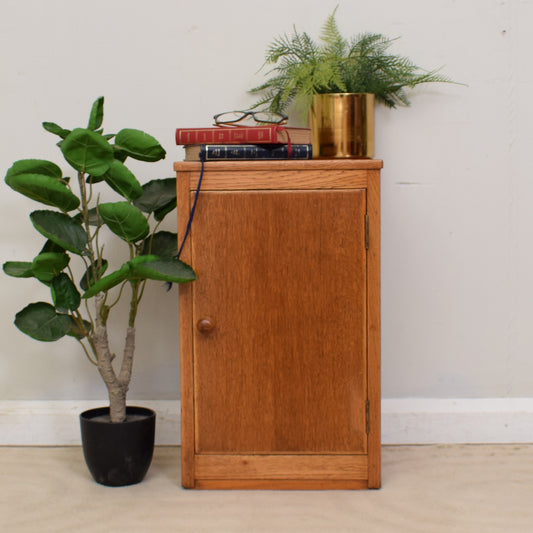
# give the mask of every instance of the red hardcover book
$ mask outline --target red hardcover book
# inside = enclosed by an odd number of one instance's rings
[[[290,142],[296,144],[310,144],[310,128],[297,128],[274,125],[267,125],[265,126],[250,126],[190,128],[180,128],[176,129],[176,145],[183,145],[214,144],[272,144],[287,143],[290,137]]]

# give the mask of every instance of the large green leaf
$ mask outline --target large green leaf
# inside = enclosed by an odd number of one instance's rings
[[[136,265],[156,261],[160,259],[160,257],[154,254],[146,254],[144,255],[140,255],[133,258],[126,263],[127,264],[129,265],[130,270],[134,268]]]
[[[154,254],[164,259],[170,259],[176,256],[178,251],[177,248],[177,235],[178,234],[166,231],[162,231],[155,233],[148,239],[146,239],[143,250],[143,254]]]
[[[173,211],[176,207],[176,200],[173,201],[160,209],[159,209],[154,212],[154,216],[155,220],[160,221],[164,219],[167,214]]]
[[[47,205],[55,207],[67,212],[77,208],[80,203],[78,197],[71,192],[62,182],[53,177],[42,174],[15,174],[13,175],[7,175],[5,181],[14,190],[32,199]]]
[[[142,279],[148,279],[180,283],[189,282],[196,279],[196,275],[190,266],[178,260],[166,259],[162,259],[155,255],[149,254],[136,257],[126,263],[118,270],[102,278],[88,289],[82,296],[84,298],[90,298],[100,292],[104,292],[118,285],[124,281],[128,280],[132,281]]]
[[[51,292],[54,304],[57,310],[60,312],[74,311],[78,308],[81,302],[81,296],[70,278],[66,273],[61,273],[52,280],[51,287]]]
[[[26,278],[33,277],[32,264],[31,262],[26,262],[8,261],[3,264],[3,269],[4,273],[10,276],[20,278]]]
[[[115,148],[138,160],[150,162],[154,162],[163,159],[167,155],[165,151],[156,139],[148,134],[142,131],[134,129],[123,129],[116,135],[115,142]]]
[[[103,176],[108,185],[117,192],[128,200],[132,201],[140,197],[143,193],[143,188],[134,175],[123,163],[115,159],[108,170]]]
[[[71,166],[80,172],[84,172],[96,176],[100,176],[107,172],[114,159],[113,154],[113,148],[100,134],[88,129],[76,128],[67,136],[61,144],[60,148],[65,158]]]
[[[92,329],[92,325],[89,321],[85,320],[82,321],[83,325],[76,322],[71,315],[71,326],[70,331],[66,334],[78,339],[82,339],[89,335]]]
[[[114,233],[126,241],[132,243],[136,242],[144,238],[149,233],[150,229],[149,225],[145,217],[139,209],[127,202],[116,202],[114,203],[104,203],[99,206],[99,213],[104,222],[111,230]]]
[[[43,246],[39,253],[55,252],[60,253],[64,253],[65,249],[52,241],[48,239]]]
[[[104,111],[104,97],[99,97],[93,104],[91,111],[88,125],[88,129],[95,131],[101,127],[103,121]]]
[[[84,298],[89,298],[100,292],[104,292],[112,288],[129,279],[131,280],[136,279],[140,276],[134,276],[134,268],[136,264],[159,260],[159,257],[154,255],[144,255],[142,256],[135,257],[122,265],[120,269],[102,278],[94,284],[90,286],[82,296]]]
[[[52,133],[57,135],[63,139],[65,139],[71,132],[70,130],[64,129],[55,123],[51,122],[43,122],[42,125],[44,129]]]
[[[130,267],[126,262],[119,270],[115,271],[108,275],[102,278],[94,284],[89,287],[85,292],[82,297],[86,299],[96,295],[100,292],[105,292],[118,285],[127,279],[130,272]]]
[[[92,184],[96,184],[101,182],[104,181],[104,176],[94,176],[90,175],[86,178],[86,182]]]
[[[68,264],[70,259],[66,253],[61,253],[49,252],[47,253],[41,253],[35,257],[32,263],[32,271],[34,276],[41,281],[45,283],[51,282],[55,277],[59,275]]]
[[[6,177],[23,174],[37,174],[49,176],[60,180],[62,176],[62,170],[54,163],[46,160],[36,159],[24,159],[15,162],[6,173]]]
[[[138,264],[133,267],[133,274],[142,278],[179,283],[194,281],[196,276],[192,268],[188,265],[177,259],[162,259],[146,263]]]
[[[96,207],[88,210],[88,219],[89,225],[94,226],[100,226],[103,224],[103,220],[101,218],[98,214],[98,210]],[[83,225],[83,215],[79,212],[74,218],[78,222]]]
[[[87,236],[80,223],[67,215],[58,212],[45,210],[39,210],[30,214],[30,218],[35,228],[42,234],[56,244],[67,250],[82,256],[86,252],[87,240]]]
[[[142,186],[143,191],[141,196],[133,202],[135,206],[136,206],[144,212],[150,213],[155,212],[170,205],[176,206],[176,178],[165,178],[152,180]]]
[[[90,265],[80,280],[79,284],[82,290],[86,291],[90,285],[91,285],[105,273],[108,267],[108,260],[102,259],[100,266],[94,263]]]
[[[30,304],[18,313],[15,318],[15,325],[24,333],[37,340],[44,341],[54,341],[59,339],[68,333],[71,328],[71,319],[69,315],[62,314],[58,314],[53,306],[44,302],[38,302]]]
[[[115,145],[113,145],[114,151],[114,158],[122,162],[125,162],[128,156],[128,154]]]
[[[98,212],[98,208],[94,207],[96,208],[93,208],[89,209],[88,213],[89,217],[89,224],[93,226],[100,226],[104,223],[101,217]]]

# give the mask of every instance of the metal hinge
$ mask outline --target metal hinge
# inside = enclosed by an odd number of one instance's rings
[[[366,402],[366,430],[367,436],[370,432],[370,403],[368,399]]]
[[[369,218],[368,214],[365,214],[365,247],[368,251],[369,247]]]

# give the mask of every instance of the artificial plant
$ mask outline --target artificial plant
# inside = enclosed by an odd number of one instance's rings
[[[437,70],[427,71],[423,70],[406,57],[390,54],[388,50],[394,41],[380,34],[363,33],[348,39],[342,36],[335,19],[336,9],[328,17],[317,42],[305,32],[298,32],[295,27],[291,36],[285,34],[276,38],[267,48],[265,65],[275,66],[266,73],[271,76],[267,81],[251,89],[251,93],[262,93],[254,108],[266,106],[270,111],[283,112],[293,101],[301,110],[306,111],[311,107],[312,96],[316,94],[333,93],[373,93],[377,101],[394,108],[400,105],[410,105],[405,89],[424,83],[433,82],[452,82],[446,77],[439,74]]]
[[[79,342],[88,358],[97,368],[108,390],[111,422],[123,422],[126,416],[126,394],[130,384],[135,344],[135,323],[147,279],[176,283],[188,282],[196,279],[193,270],[177,258],[177,234],[158,230],[164,217],[176,207],[175,178],[153,179],[142,186],[125,162],[128,157],[145,162],[154,162],[165,158],[165,151],[156,139],[140,130],[123,128],[116,134],[103,134],[104,97],[94,101],[87,126],[68,130],[50,122],[42,123],[45,130],[60,137],[58,144],[63,156],[74,172],[74,178],[65,177],[59,166],[48,160],[26,159],[15,162],[7,172],[5,182],[14,190],[53,209],[42,209],[31,212],[30,219],[34,227],[45,239],[43,247],[31,261],[9,261],[3,264],[4,273],[17,278],[34,278],[50,288],[51,302],[33,302],[16,314],[15,325],[24,333],[39,341],[54,341],[69,335]],[[122,357],[117,362],[108,337],[108,326],[111,312],[122,298],[129,298],[129,311]],[[116,249],[123,246],[126,258],[122,266],[111,271],[104,249]],[[105,184],[123,198],[117,202],[101,201]],[[79,263],[78,271],[73,263],[75,257]]]

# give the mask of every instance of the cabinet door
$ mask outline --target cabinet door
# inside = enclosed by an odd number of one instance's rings
[[[279,452],[366,453],[365,409],[367,394],[366,312],[367,306],[365,231],[366,191],[357,189],[340,191],[264,191],[202,192],[192,230],[192,261],[199,278],[193,285],[195,446],[197,453],[274,453]]]

